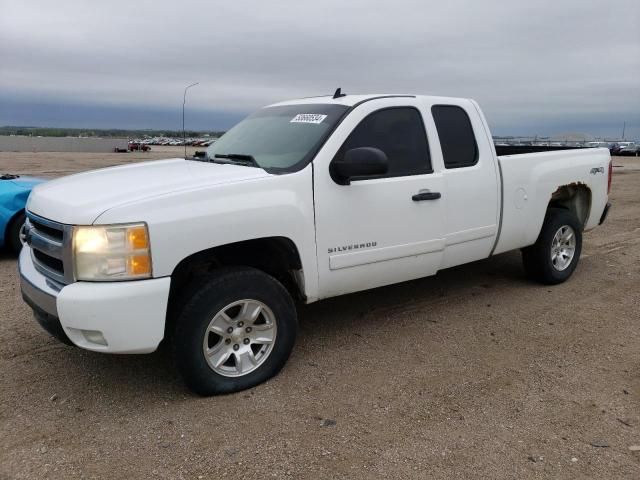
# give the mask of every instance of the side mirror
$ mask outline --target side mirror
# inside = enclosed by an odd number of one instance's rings
[[[333,180],[340,185],[349,185],[352,179],[359,177],[367,177],[385,174],[388,170],[388,159],[385,153],[381,149],[370,147],[361,147],[352,149],[346,151],[342,159],[336,159],[330,163],[330,174]]]

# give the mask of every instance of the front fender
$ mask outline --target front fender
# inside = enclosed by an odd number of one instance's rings
[[[285,237],[291,240],[299,251],[304,274],[305,294],[309,301],[317,299],[317,272],[312,182],[312,166],[298,172],[282,175],[273,175],[245,181],[218,185],[186,191],[172,193],[113,208],[96,219],[95,224],[103,224],[145,221],[149,228],[154,277],[169,276],[181,261],[195,253],[220,246],[243,241],[269,237]]]

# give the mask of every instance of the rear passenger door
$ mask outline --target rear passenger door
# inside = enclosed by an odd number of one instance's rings
[[[445,206],[444,227],[445,248],[442,267],[445,268],[489,257],[498,232],[499,216],[499,174],[496,163],[494,146],[487,133],[478,107],[474,102],[461,99],[442,103],[433,103],[430,108],[435,125],[440,148],[437,154],[442,156],[444,187],[447,193]]]
[[[370,288],[434,274],[440,266],[444,244],[443,233],[443,201],[435,196],[423,195],[423,199],[418,194],[428,192],[444,194],[442,175],[433,171],[429,146],[432,139],[428,138],[424,117],[429,114],[412,99],[407,99],[406,104],[398,105],[397,99],[368,101],[354,109],[336,130],[314,161],[314,191],[320,298]],[[390,161],[387,174],[374,177],[353,179],[350,185],[338,185],[330,175],[330,161],[341,158],[347,150],[360,147],[373,147],[384,151]]]

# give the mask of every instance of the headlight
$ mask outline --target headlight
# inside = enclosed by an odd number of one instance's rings
[[[73,228],[73,248],[76,279],[90,281],[109,281],[148,278],[152,276],[152,266],[148,230],[146,224],[142,223],[131,224],[96,226],[79,226]]]

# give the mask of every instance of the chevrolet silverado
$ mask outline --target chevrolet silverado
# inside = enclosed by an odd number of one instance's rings
[[[612,168],[608,149],[580,149],[519,154],[508,147],[495,147],[480,106],[470,99],[409,95],[336,95],[307,98],[270,105],[247,117],[208,148],[205,158],[179,158],[126,165],[72,175],[37,186],[28,198],[25,242],[19,261],[22,293],[42,327],[61,340],[92,351],[110,353],[144,353],[154,351],[164,338],[170,342],[178,370],[191,390],[203,395],[233,392],[259,384],[278,373],[293,349],[297,328],[296,305],[436,274],[440,270],[521,248],[525,274],[541,283],[557,284],[570,278],[580,258],[583,233],[605,221]]]

